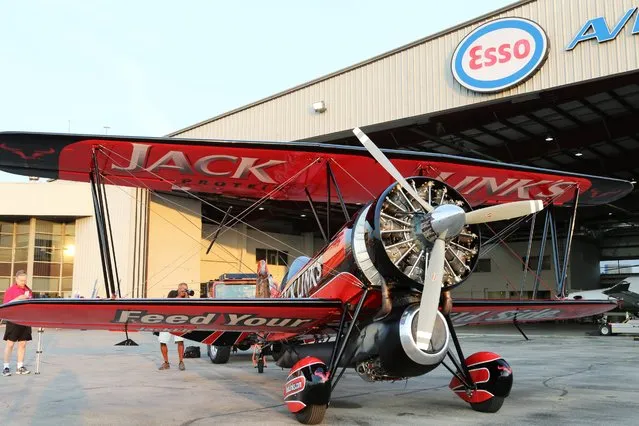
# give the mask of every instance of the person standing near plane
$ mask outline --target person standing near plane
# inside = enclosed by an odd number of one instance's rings
[[[17,357],[17,365],[16,374],[22,375],[31,373],[23,365],[26,348],[26,342],[32,340],[32,328],[29,326],[24,326],[7,321],[5,329],[4,339],[6,343],[4,355],[4,361],[3,376],[10,376],[10,360],[15,343],[18,342]],[[3,301],[4,304],[14,301],[30,299],[33,297],[31,289],[27,285],[27,275],[22,269],[16,273],[14,283],[6,290]]]
[[[160,366],[159,370],[165,370],[170,369],[170,364],[168,358],[168,349],[167,344],[171,341],[171,337],[177,345],[179,361],[179,370],[184,371],[185,367],[183,360],[184,356],[184,340],[182,337],[174,335],[168,332],[159,332],[158,340],[159,340],[164,363]],[[188,289],[188,285],[185,283],[180,283],[177,290],[171,290],[168,295],[168,298],[189,298],[190,293]]]

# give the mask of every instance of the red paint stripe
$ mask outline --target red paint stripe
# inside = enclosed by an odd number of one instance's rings
[[[490,378],[490,371],[486,368],[482,368],[478,369],[470,370],[471,378],[475,384],[487,382]],[[463,384],[457,377],[453,377],[448,387],[455,391],[460,388],[464,388]]]
[[[305,367],[316,364],[325,364],[320,360],[316,358],[312,357],[310,358],[301,360],[295,365],[291,368],[295,368],[289,373],[289,376]]]
[[[467,402],[472,403],[479,403],[484,402],[490,399],[495,396],[493,394],[487,391],[483,390],[477,390],[472,393],[470,397],[468,395],[465,390],[456,390],[455,393],[462,399]]]
[[[218,340],[224,333],[225,332],[217,331],[212,333],[201,342],[201,343],[209,345],[210,344],[214,344],[214,342]]]
[[[299,411],[303,410],[306,406],[307,405],[300,401],[286,401],[287,406],[289,410],[293,413],[299,412]]]
[[[244,340],[249,336],[252,334],[247,332],[242,332],[235,341],[234,344],[235,345],[240,343]]]
[[[485,363],[497,360],[503,357],[498,354],[490,352],[479,352],[469,356],[466,360],[467,365],[469,368],[478,364]]]

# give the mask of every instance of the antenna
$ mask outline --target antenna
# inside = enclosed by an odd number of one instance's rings
[[[108,129],[110,129],[110,126],[103,126],[105,130],[105,134],[108,134]]]

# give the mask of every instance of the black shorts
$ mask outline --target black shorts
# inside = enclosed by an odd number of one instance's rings
[[[16,342],[17,341],[32,341],[32,328],[29,326],[25,326],[17,324],[7,321],[3,340],[8,341]]]

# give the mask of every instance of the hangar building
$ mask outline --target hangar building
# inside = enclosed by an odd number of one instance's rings
[[[639,127],[639,2],[635,0],[598,1],[594,0],[525,0],[320,78],[170,134],[175,138],[307,141],[359,146],[350,129],[360,126],[379,147],[441,153],[619,178],[634,182],[639,175]],[[110,202],[123,295],[161,297],[181,280],[193,286],[228,272],[254,272],[256,259],[266,258],[276,279],[282,278],[287,264],[300,254],[311,255],[324,244],[309,204],[267,203],[244,218],[245,223],[220,234],[210,253],[206,253],[223,211],[232,206],[237,213],[251,203],[199,194],[196,199],[129,188],[109,187]],[[530,224],[510,236],[512,252],[500,244],[484,256],[475,274],[455,292],[460,296],[480,298],[550,296],[557,292],[555,280],[562,253],[570,252],[566,282],[568,289],[587,289],[602,286],[601,270],[613,280],[639,271],[639,233],[636,228],[639,199],[636,191],[613,204],[579,209],[575,224],[570,223],[571,209],[556,210],[555,250],[546,249],[540,260],[543,217],[532,230],[534,244],[529,248]],[[73,203],[4,203],[0,209],[2,239],[0,281],[7,283],[14,270],[28,268],[36,292],[91,295],[95,282],[102,289],[95,226],[88,185],[53,182],[33,182],[22,184],[3,184],[0,191],[10,197],[48,197],[53,200],[75,191]],[[318,205],[319,220],[343,221],[339,204],[328,210]],[[541,271],[542,284],[536,293],[531,273],[524,278],[522,259]],[[484,181],[496,192],[513,182]],[[563,240],[572,233],[571,247]]]

